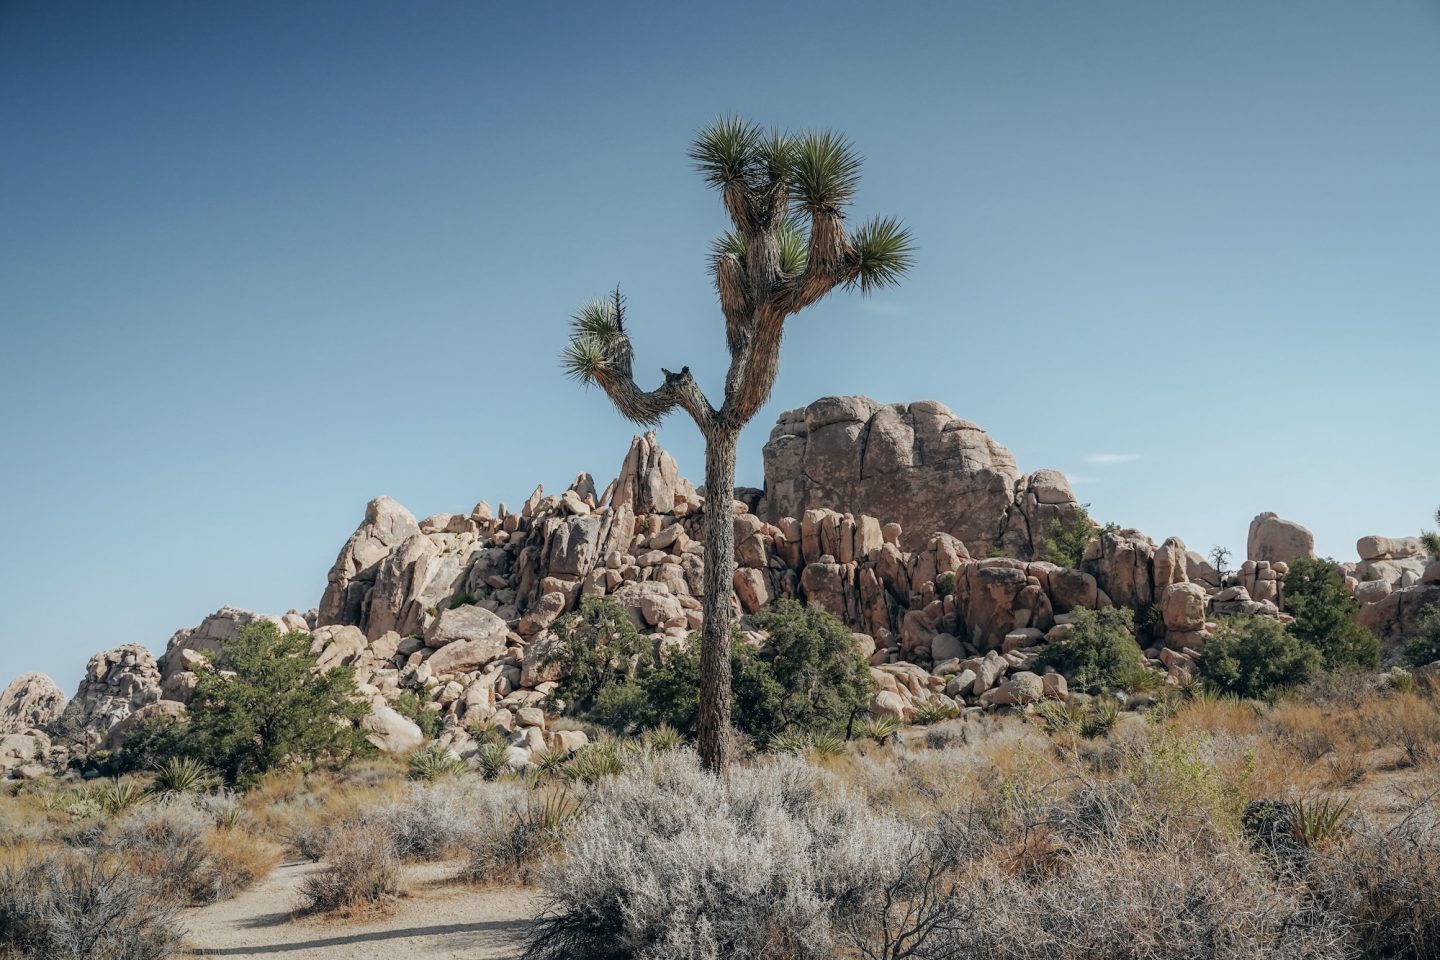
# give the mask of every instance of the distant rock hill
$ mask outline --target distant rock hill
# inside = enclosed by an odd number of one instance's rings
[[[905,718],[927,703],[986,709],[1067,695],[1063,676],[1036,676],[1029,668],[1075,609],[1122,605],[1143,613],[1141,642],[1152,666],[1179,682],[1192,674],[1216,615],[1235,614],[1281,618],[1287,563],[1313,551],[1313,538],[1300,525],[1263,513],[1251,525],[1246,562],[1225,578],[1175,537],[1158,544],[1136,530],[1097,530],[1077,570],[1036,559],[1052,523],[1074,523],[1081,511],[1063,474],[1049,469],[1021,475],[1010,453],[981,429],[933,401],[883,405],[863,397],[828,397],[781,415],[765,447],[765,490],[739,491],[733,503],[737,563],[732,601],[745,615],[785,597],[821,606],[854,630],[878,684],[874,712]],[[523,763],[538,750],[574,748],[584,734],[549,729],[546,711],[557,675],[543,661],[554,623],[587,596],[612,596],[658,644],[679,642],[702,624],[703,555],[701,513],[709,506],[651,434],[633,439],[617,477],[600,492],[587,473],[556,496],[537,488],[517,510],[480,502],[467,512],[417,518],[388,496],[375,499],[335,560],[317,609],[274,617],[227,607],[173,636],[159,660],[137,643],[96,654],[69,702],[48,678],[29,673],[0,694],[0,770],[27,776],[96,748],[114,749],[146,716],[181,714],[194,689],[196,668],[243,625],[264,618],[309,635],[322,669],[349,665],[374,709],[366,727],[377,746],[401,752],[423,742],[419,726],[389,707],[398,694],[413,692],[448,721],[439,743],[463,756],[479,749],[463,728],[480,719],[509,733],[512,762]],[[1440,563],[1423,555],[1418,540],[1365,537],[1346,581],[1363,604],[1360,619],[1392,646],[1414,629],[1421,610],[1440,599]]]

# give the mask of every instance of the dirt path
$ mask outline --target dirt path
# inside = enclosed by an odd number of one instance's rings
[[[310,863],[288,863],[276,869],[264,882],[228,901],[186,912],[184,918],[194,956],[246,958],[274,957],[298,960],[496,960],[520,956],[525,928],[540,907],[535,893],[515,889],[479,890],[451,881],[459,864],[426,864],[407,868],[406,887],[409,895],[399,900],[388,917],[351,921],[291,917],[299,902],[298,887],[305,874],[317,868]]]

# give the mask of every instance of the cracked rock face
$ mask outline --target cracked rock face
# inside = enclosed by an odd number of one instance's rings
[[[781,415],[764,450],[766,492],[762,514],[772,522],[786,516],[800,517],[808,509],[842,505],[845,510],[901,524],[905,549],[920,549],[937,531],[951,534],[980,555],[993,547],[1024,558],[1035,556],[1051,522],[1074,516],[1079,507],[1064,476],[1053,469],[1021,476],[1011,453],[976,424],[956,417],[945,405],[934,401],[882,404],[864,397],[827,397]]]
[[[16,678],[0,694],[0,734],[20,734],[35,728],[41,728],[58,718],[64,709],[67,700],[64,694],[49,676],[37,673],[26,673]]]
[[[67,705],[57,724],[72,736],[99,739],[115,725],[143,707],[160,699],[161,687],[161,674],[154,657],[146,648],[138,644],[128,644],[92,656],[75,696]]]

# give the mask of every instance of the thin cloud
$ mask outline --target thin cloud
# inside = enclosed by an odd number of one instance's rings
[[[1082,459],[1087,463],[1101,465],[1109,465],[1133,462],[1141,459],[1140,454],[1118,453],[1095,453],[1086,455]]]

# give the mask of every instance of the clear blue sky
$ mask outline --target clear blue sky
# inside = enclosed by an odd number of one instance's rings
[[[692,130],[724,112],[788,127],[832,126],[847,130],[869,160],[857,214],[897,213],[915,229],[920,262],[906,286],[869,302],[837,295],[792,322],[775,397],[743,439],[741,483],[760,483],[760,448],[777,413],[825,394],[863,393],[884,401],[939,398],[1010,446],[1024,469],[1063,468],[1099,518],[1242,551],[1249,518],[1270,509],[1311,526],[1322,551],[1349,559],[1360,534],[1413,535],[1440,501],[1440,404],[1434,389],[1440,332],[1440,3],[1408,0],[851,3],[684,4],[0,2],[0,495],[7,513],[0,553],[0,678],[41,669],[72,689],[92,652],[129,641],[161,649],[171,633],[225,603],[278,612],[317,603],[331,562],[372,496],[390,493],[421,515],[563,488],[579,469],[613,477],[632,431],[601,399],[566,382],[555,363],[569,312],[619,281],[629,295],[641,370],[688,363],[716,390],[723,339],[704,260],[723,213],[684,160]],[[661,436],[693,478],[702,464],[692,426],[676,418]]]

